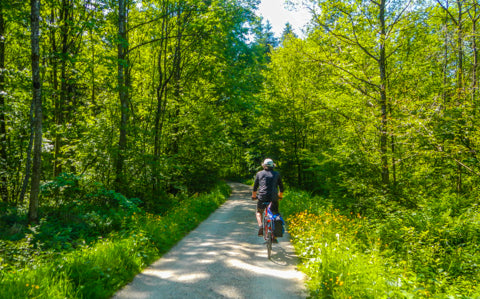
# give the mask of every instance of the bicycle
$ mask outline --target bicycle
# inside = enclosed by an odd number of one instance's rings
[[[270,202],[263,212],[262,224],[263,232],[263,236],[267,248],[267,252],[268,258],[269,260],[271,258],[272,244],[274,241],[275,235],[274,237],[273,230],[273,217],[271,216],[271,212],[269,213],[272,203]],[[258,198],[256,197],[252,197],[252,200],[258,200]]]
[[[272,244],[274,240],[273,225],[273,218],[269,215],[269,211],[272,203],[270,203],[264,211],[263,219],[262,223],[263,229],[263,235],[265,242],[266,240],[267,254],[269,260],[271,258]]]
[[[272,244],[277,242],[275,237],[283,237],[283,227],[285,224],[279,213],[275,214],[271,211],[272,202],[270,202],[267,207],[263,211],[262,225],[263,231],[263,236],[267,249],[268,258],[271,259]],[[252,197],[252,200],[258,200],[258,197]]]

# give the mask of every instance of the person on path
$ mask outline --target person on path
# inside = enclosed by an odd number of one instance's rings
[[[272,159],[266,158],[262,164],[263,170],[258,172],[255,177],[253,188],[252,197],[253,200],[258,199],[256,213],[256,217],[259,229],[258,232],[258,236],[263,236],[262,219],[263,211],[267,208],[270,203],[272,203],[271,209],[273,214],[278,214],[278,202],[283,198],[284,186],[279,172],[272,169],[276,166]]]

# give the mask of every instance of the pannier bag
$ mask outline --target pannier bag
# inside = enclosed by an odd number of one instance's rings
[[[285,222],[284,221],[280,214],[273,214],[269,207],[267,210],[268,216],[272,221],[273,219],[273,228],[272,226],[274,236],[277,237],[283,237],[284,229]]]
[[[275,216],[275,220],[273,220],[273,235],[276,237],[283,237],[283,230],[284,232],[283,225],[283,221],[282,216],[281,218],[279,214],[276,218]]]
[[[281,216],[280,215],[276,215],[273,222],[273,232],[275,237],[283,237],[284,229],[284,222]]]

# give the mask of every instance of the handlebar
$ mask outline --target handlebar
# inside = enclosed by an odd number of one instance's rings
[[[258,200],[258,197],[251,197],[252,200]],[[283,199],[283,195],[282,197],[278,197],[279,200]]]

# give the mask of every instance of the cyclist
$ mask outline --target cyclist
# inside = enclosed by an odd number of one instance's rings
[[[275,164],[272,159],[266,158],[262,164],[263,170],[258,172],[255,177],[252,195],[252,199],[258,199],[257,205],[256,216],[257,222],[259,227],[258,236],[263,236],[262,219],[263,210],[272,202],[271,211],[275,214],[279,213],[278,208],[278,201],[282,199],[284,190],[284,187],[279,172],[273,170],[276,165]]]

